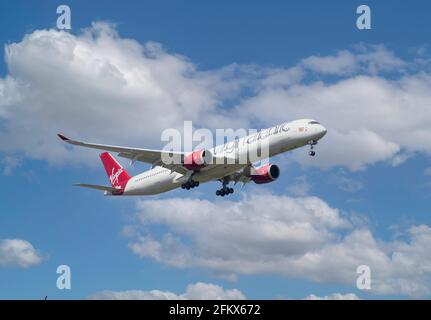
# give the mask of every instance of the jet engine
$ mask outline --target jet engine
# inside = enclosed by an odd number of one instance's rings
[[[257,184],[262,184],[269,183],[275,180],[279,177],[280,173],[280,170],[278,166],[274,164],[268,164],[255,169],[253,173],[252,173],[250,177]]]
[[[213,160],[212,154],[210,151],[202,149],[202,150],[195,151],[188,154],[184,157],[184,164],[183,162],[184,167],[190,170],[199,171],[199,170],[207,165],[212,163],[212,158]]]

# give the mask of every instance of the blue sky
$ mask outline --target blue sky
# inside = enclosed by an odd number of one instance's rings
[[[245,123],[251,126],[273,125],[302,116],[327,119],[327,128],[335,134],[317,146],[317,159],[305,159],[306,149],[274,158],[282,169],[282,176],[276,182],[263,186],[248,186],[228,198],[236,204],[256,201],[265,216],[265,195],[300,206],[313,198],[335,210],[337,219],[347,219],[353,226],[339,229],[319,226],[311,219],[305,223],[330,236],[318,251],[324,257],[326,246],[338,245],[352,248],[346,238],[357,230],[368,230],[378,245],[376,265],[384,252],[394,276],[403,279],[388,290],[378,288],[372,293],[356,290],[355,279],[337,278],[337,266],[319,268],[318,262],[308,274],[295,271],[296,257],[286,256],[286,271],[270,265],[275,257],[269,257],[268,266],[255,266],[247,259],[233,261],[252,271],[246,274],[227,264],[218,268],[210,265],[211,258],[202,254],[199,243],[213,243],[218,239],[208,238],[196,231],[186,231],[168,219],[170,212],[183,216],[185,210],[171,205],[187,198],[193,204],[228,210],[213,193],[219,186],[212,182],[199,187],[194,194],[179,190],[149,198],[106,198],[94,191],[71,187],[74,182],[108,183],[96,153],[78,149],[65,149],[52,133],[64,130],[71,134],[105,143],[135,144],[144,147],[159,147],[160,121],[142,124],[142,132],[127,132],[141,125],[130,118],[131,126],[123,125],[114,133],[100,121],[113,121],[100,103],[104,101],[103,88],[111,83],[101,81],[97,97],[85,90],[78,94],[69,90],[73,84],[83,83],[83,78],[68,79],[76,75],[65,66],[67,81],[44,84],[43,68],[31,63],[29,58],[49,50],[49,46],[30,51],[35,40],[22,42],[25,35],[33,35],[39,30],[55,29],[56,8],[63,1],[12,1],[0,3],[0,44],[21,43],[8,61],[4,52],[0,65],[0,127],[0,157],[3,168],[0,208],[0,239],[24,239],[37,250],[40,261],[25,267],[0,261],[0,298],[39,299],[47,295],[53,299],[81,299],[101,291],[159,290],[182,294],[188,285],[201,282],[237,290],[250,299],[303,298],[309,295],[326,296],[336,293],[353,293],[361,298],[430,298],[431,273],[417,256],[428,252],[430,217],[430,146],[424,142],[429,130],[424,122],[431,113],[427,92],[429,69],[429,3],[422,1],[369,2],[372,12],[372,30],[360,31],[355,27],[357,1],[333,1],[326,3],[315,1],[272,1],[258,4],[245,1],[188,1],[184,3],[171,1],[67,2],[72,11],[72,41],[84,41],[81,30],[98,21],[110,22],[109,28],[119,33],[113,37],[98,30],[110,40],[104,58],[109,59],[110,49],[129,47],[117,39],[132,39],[144,47],[150,40],[162,44],[163,53],[155,59],[172,58],[180,66],[193,64],[192,81],[184,90],[198,91],[205,103],[196,102],[196,114],[180,110],[176,119],[187,120],[190,115],[197,126],[214,127],[212,117],[222,114],[221,128]],[[163,237],[175,235],[192,252],[193,262],[180,267],[168,256],[157,257],[131,250],[142,234],[154,240],[164,249]],[[263,81],[272,75],[298,67],[303,74],[294,84],[263,88]],[[56,268],[62,264],[70,265],[72,272],[72,290],[58,290]],[[62,92],[96,105],[94,110],[78,110],[78,118],[61,98]],[[345,109],[359,109],[351,114],[343,108],[327,109],[337,98],[318,104],[329,96],[340,94],[349,97],[353,91],[353,99],[364,95],[364,101],[345,101]],[[146,115],[159,112],[160,104],[147,103],[145,93],[137,98]],[[401,270],[391,256],[398,252],[418,270]],[[206,74],[217,78],[227,65],[235,71],[212,85]],[[53,103],[57,109],[27,112],[33,106]],[[376,267],[378,280],[392,282],[392,275],[382,275],[383,264]],[[228,84],[247,83],[233,93],[223,87],[223,80]],[[55,58],[48,78],[63,71]],[[160,220],[148,211],[156,209],[155,203],[164,206]],[[146,169],[145,165],[137,164],[126,169],[135,174]],[[415,239],[407,232],[412,226],[423,226]],[[177,92],[164,82],[155,84],[173,95]],[[273,245],[283,247],[295,246],[288,239]],[[381,132],[373,123],[379,116],[383,121]],[[238,243],[239,250],[248,250],[247,240]],[[125,226],[133,227],[134,235],[125,236]],[[147,225],[138,222],[141,214],[151,222]],[[265,257],[265,251],[256,251],[256,260]],[[388,106],[379,110],[379,101],[388,101]],[[58,95],[52,101],[45,97],[55,91]],[[15,81],[10,89],[6,84],[8,77]],[[134,100],[121,108],[135,108]],[[403,138],[416,130],[413,140]],[[136,69],[146,64],[137,58]],[[318,277],[319,270],[332,276]],[[307,109],[311,100],[319,106]],[[416,283],[422,283],[425,288],[416,289]],[[199,79],[210,87],[201,88]],[[358,166],[349,165],[358,158]],[[402,113],[413,104],[411,112]],[[95,40],[93,48],[102,45]],[[199,225],[199,219],[188,222]],[[272,246],[269,240],[261,246]],[[343,127],[348,122],[354,129]],[[122,104],[120,95],[115,103]],[[144,241],[141,248],[151,244]]]

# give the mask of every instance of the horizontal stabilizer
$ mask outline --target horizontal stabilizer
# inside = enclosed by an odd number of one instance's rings
[[[77,183],[79,184],[73,184],[76,186],[84,187],[88,188],[95,189],[103,191],[107,191],[113,193],[111,192],[116,192],[120,190],[120,188],[116,188],[108,186],[99,185],[89,184]]]

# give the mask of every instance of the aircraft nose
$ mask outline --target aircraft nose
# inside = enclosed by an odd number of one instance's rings
[[[318,126],[320,127],[316,128],[318,139],[320,139],[327,133],[327,129],[324,126],[320,125]]]
[[[323,126],[321,124],[321,131],[322,137],[327,133],[327,129]]]

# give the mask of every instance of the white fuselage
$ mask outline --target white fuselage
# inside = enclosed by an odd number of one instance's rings
[[[302,119],[286,123],[262,130],[256,133],[215,147],[209,150],[215,158],[236,159],[247,159],[247,155],[256,153],[263,143],[268,146],[268,157],[272,156],[297,148],[307,145],[312,141],[316,142],[325,135],[326,129],[321,125],[315,121],[310,119]],[[152,195],[162,193],[179,187],[189,178],[182,174],[160,166],[157,166],[151,169],[133,177],[127,182],[123,195]],[[201,182],[205,182],[213,180],[218,180],[234,173],[248,165],[248,163],[237,164],[229,162],[221,165],[211,165],[204,167],[198,172],[193,173],[193,180]]]

